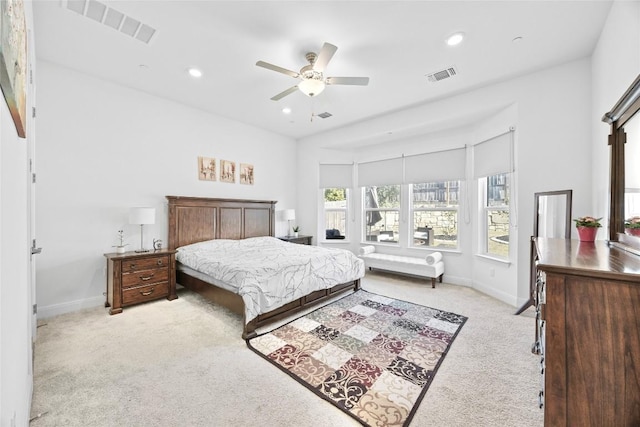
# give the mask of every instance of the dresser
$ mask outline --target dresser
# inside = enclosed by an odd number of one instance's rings
[[[143,253],[129,252],[122,254],[111,253],[105,254],[107,261],[107,299],[105,305],[108,309],[111,315],[123,312],[123,307],[163,298],[170,300],[176,299],[175,250],[165,249]]]
[[[610,246],[605,242],[586,243],[575,240],[537,238],[535,242],[537,278],[535,296],[537,324],[537,339],[533,350],[540,355],[541,388],[540,404],[544,409],[544,426],[640,426],[640,257]]]
[[[286,241],[292,243],[307,245],[311,245],[313,236],[301,235],[297,236],[285,236],[277,237],[281,240]]]

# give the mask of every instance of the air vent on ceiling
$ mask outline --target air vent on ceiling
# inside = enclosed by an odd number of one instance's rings
[[[317,116],[322,118],[324,119],[328,118],[332,116],[332,114],[328,112],[324,112],[317,115]]]
[[[437,71],[426,75],[429,82],[437,82],[457,75],[457,71],[454,65],[443,70]]]
[[[148,44],[157,30],[108,6],[96,0],[68,0],[61,2],[62,6],[70,10],[95,21],[103,24],[131,37]]]

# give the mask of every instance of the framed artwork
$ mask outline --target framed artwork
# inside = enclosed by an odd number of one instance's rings
[[[24,138],[26,134],[26,107],[27,41],[26,27],[23,0],[0,0],[0,86],[16,128],[18,136]]]
[[[240,163],[240,169],[239,174],[240,172],[239,180],[241,184],[254,185],[254,166],[250,164]]]
[[[236,163],[231,161],[225,160],[220,160],[220,182],[235,183],[235,175]]]
[[[198,157],[198,175],[200,180],[211,181],[216,181],[216,159],[208,157]]]

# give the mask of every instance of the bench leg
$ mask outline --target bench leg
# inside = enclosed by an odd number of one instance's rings
[[[432,289],[433,288],[435,288],[436,278],[434,277],[435,278],[431,278]]]
[[[439,277],[439,282],[442,283],[443,279],[443,275],[442,273]]]

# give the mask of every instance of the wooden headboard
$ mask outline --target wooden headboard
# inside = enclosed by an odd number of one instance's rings
[[[175,249],[182,246],[207,240],[220,239],[240,239],[263,236],[274,236],[275,230],[275,201],[247,200],[173,196],[166,196],[169,208],[168,233],[168,243],[169,249]]]

